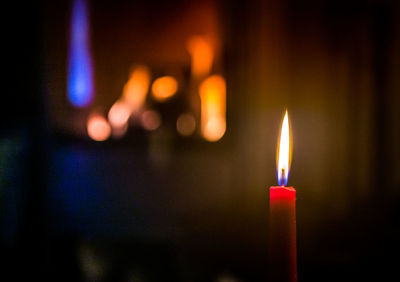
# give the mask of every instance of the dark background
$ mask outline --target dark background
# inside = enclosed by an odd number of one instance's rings
[[[168,22],[185,23],[199,33],[217,27],[222,43],[217,71],[225,75],[227,82],[227,133],[218,143],[210,143],[197,139],[184,140],[140,132],[124,140],[95,143],[71,134],[65,117],[79,113],[68,105],[65,96],[65,79],[69,1],[7,4],[2,10],[4,76],[2,100],[0,143],[0,187],[2,276],[5,281],[16,281],[26,278],[48,281],[267,281],[268,201],[267,187],[276,184],[275,162],[276,142],[284,109],[289,108],[294,142],[293,159],[289,181],[297,190],[298,281],[359,281],[373,278],[378,281],[394,281],[397,274],[400,231],[400,108],[400,17],[397,1],[293,1],[161,1],[92,1],[92,42],[96,68],[96,103],[110,105],[115,97],[106,93],[114,93],[126,79],[126,69],[140,58],[159,68],[173,61],[184,67],[186,59],[179,52],[166,56],[175,47],[172,43],[160,51],[147,47],[165,40],[157,38],[158,30]],[[204,28],[188,15],[199,10],[211,27]]]

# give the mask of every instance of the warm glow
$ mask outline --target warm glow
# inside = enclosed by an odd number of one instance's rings
[[[177,125],[177,132],[183,136],[188,136],[194,133],[196,127],[196,123],[195,119],[193,115],[188,113],[186,114],[182,114],[178,117],[176,127]]]
[[[150,70],[145,66],[137,66],[133,71],[128,81],[125,85],[123,89],[123,97],[130,106],[133,112],[138,112],[141,108],[145,102],[150,83]]]
[[[280,137],[279,142],[277,158],[277,165],[278,183],[280,186],[284,186],[287,184],[289,171],[290,167],[291,148],[290,139],[290,132],[289,123],[288,112],[286,111],[282,124]]]
[[[209,141],[216,141],[220,139],[224,134],[226,130],[226,85],[225,81],[223,77],[219,75],[213,75],[206,79],[201,85],[199,90],[200,94],[201,102],[201,131],[204,138]]]
[[[161,117],[159,113],[155,111],[151,110],[146,110],[148,111],[143,112],[141,116],[141,121],[143,128],[150,131],[155,130],[160,127],[161,123]]]
[[[109,138],[109,137],[111,133],[111,128],[107,121],[103,116],[95,114],[90,116],[87,122],[87,130],[89,137],[96,141],[103,141]]]
[[[201,77],[209,74],[212,66],[214,54],[213,53],[213,49],[209,41],[207,41],[204,37],[200,36],[193,36],[188,40],[187,47],[189,53],[191,57],[191,74],[195,77]]]
[[[153,82],[152,86],[152,90],[153,96],[156,100],[161,101],[163,101],[171,97],[177,92],[178,88],[178,83],[176,79],[174,77],[170,76],[165,76],[157,79]]]
[[[109,111],[108,115],[108,119],[112,127],[115,127],[120,128],[125,126],[126,125],[131,114],[132,113],[131,108],[128,103],[123,100],[118,100],[118,101],[114,103],[114,104]]]
[[[206,140],[211,141],[211,142],[218,141],[223,136],[225,132],[226,126],[225,120],[221,118],[215,117],[209,119],[204,128],[204,132],[203,134]]]

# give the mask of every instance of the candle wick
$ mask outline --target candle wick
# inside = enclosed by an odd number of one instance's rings
[[[285,185],[285,170],[283,167],[281,170],[281,175],[282,185],[280,186],[284,187]]]

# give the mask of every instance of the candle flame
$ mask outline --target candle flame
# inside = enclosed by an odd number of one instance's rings
[[[290,132],[289,123],[288,112],[286,111],[282,124],[277,155],[277,166],[278,182],[279,186],[283,186],[287,185],[288,178],[290,166],[291,156],[291,151]]]

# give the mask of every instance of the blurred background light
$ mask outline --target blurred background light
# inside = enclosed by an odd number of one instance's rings
[[[120,139],[120,138],[124,137],[127,132],[128,128],[128,123],[126,123],[120,127],[111,127],[111,133],[112,137],[116,139]]]
[[[141,116],[141,121],[143,128],[150,131],[155,130],[160,127],[161,123],[161,118],[160,114],[156,111],[152,110],[147,110],[143,112]]]
[[[109,137],[111,133],[111,128],[109,124],[106,119],[102,116],[97,114],[93,114],[88,118],[87,125],[87,131],[90,138],[96,141],[103,141],[109,138]]]
[[[215,281],[218,282],[239,282],[242,280],[239,280],[233,276],[229,274],[222,274],[218,276]]]
[[[88,14],[88,8],[85,0],[75,0],[73,3],[70,28],[69,56],[68,71],[68,97],[70,102],[77,107],[83,107],[88,105],[92,101],[94,93],[93,70],[92,60],[90,50],[90,42],[89,31],[90,33]]]
[[[153,82],[152,87],[152,91],[154,99],[161,102],[173,96],[177,92],[178,88],[178,83],[176,79],[174,77],[170,76],[165,76],[158,78]]]
[[[82,269],[84,274],[89,281],[97,281],[102,279],[107,270],[107,264],[90,246],[86,244],[79,245],[78,254],[78,258]]]
[[[127,123],[132,112],[131,108],[127,102],[123,100],[117,100],[110,109],[108,115],[108,119],[112,127],[120,128],[125,126]]]
[[[141,65],[135,67],[131,74],[130,78],[123,88],[123,98],[127,101],[131,108],[134,113],[138,112],[142,107],[145,102],[146,98],[149,88],[151,77],[150,71],[148,67]]]
[[[217,141],[222,138],[224,134],[226,129],[226,125],[225,120],[219,117],[213,117],[209,118],[205,125],[203,129],[203,137],[208,141],[213,142]]]
[[[188,40],[187,45],[187,49],[190,55],[191,59],[191,72],[192,76],[197,77],[202,77],[210,73],[214,57],[212,45],[210,43],[205,37],[201,36],[193,36]]]
[[[196,121],[193,115],[189,113],[184,113],[180,115],[177,120],[176,127],[179,134],[183,136],[188,136],[194,133],[194,132],[196,128]]]
[[[199,89],[201,102],[201,130],[203,137],[207,140],[212,142],[217,141],[222,138],[225,132],[226,128],[226,84],[225,80],[222,76],[218,75],[214,75],[209,77],[201,84]]]

